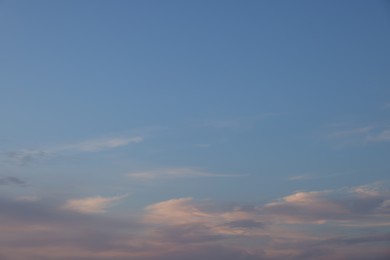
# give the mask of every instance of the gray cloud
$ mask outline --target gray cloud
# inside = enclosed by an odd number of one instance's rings
[[[189,249],[185,251],[178,251],[157,257],[149,258],[144,260],[197,260],[201,259],[206,260],[214,260],[218,259],[229,260],[268,260],[263,254],[258,252],[256,253],[251,253],[245,250],[228,247],[218,246],[199,246],[195,247]]]
[[[136,229],[133,221],[129,219],[123,219],[110,217],[88,216],[79,213],[63,211],[51,203],[39,201],[35,202],[18,201],[7,198],[0,198],[0,229],[8,228],[0,233],[0,250],[5,252],[4,248],[23,248],[39,252],[41,249],[44,253],[46,248],[54,247],[73,248],[83,251],[130,250],[132,247],[122,242],[130,239],[132,234]],[[128,235],[124,235],[123,231],[127,231]]]
[[[335,238],[327,239],[321,242],[321,244],[333,244],[340,245],[338,244],[351,245],[364,243],[379,242],[390,242],[390,232],[386,232],[388,233],[383,233],[368,235],[364,235],[352,237],[339,237]]]
[[[246,219],[242,220],[238,220],[226,223],[225,225],[232,228],[264,228],[265,226],[265,224],[261,222],[250,219]]]
[[[220,240],[226,238],[226,237],[219,234],[216,234],[210,230],[207,226],[197,223],[192,224],[187,224],[173,225],[165,226],[160,228],[155,231],[158,236],[162,238],[164,241],[168,241],[182,244],[183,243],[202,243],[211,241]]]
[[[3,176],[5,177],[0,177],[0,185],[25,185],[25,182],[22,180],[16,177],[12,176]]]
[[[41,158],[41,159],[46,157],[52,154],[47,151],[41,150],[21,150],[19,151],[10,151],[5,153],[5,156],[8,158],[18,162],[21,164],[26,164],[30,162],[35,159]]]

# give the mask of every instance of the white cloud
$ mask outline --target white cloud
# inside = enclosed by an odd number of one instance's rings
[[[127,176],[133,178],[138,179],[149,180],[154,179],[169,178],[192,177],[241,177],[247,175],[229,174],[222,174],[212,173],[192,168],[164,168],[162,169],[157,169],[146,171],[128,173]]]
[[[107,197],[97,196],[84,198],[80,199],[74,199],[66,201],[66,202],[62,207],[62,209],[73,211],[81,213],[102,213],[106,212],[107,209],[113,206],[119,201],[128,196],[126,195],[121,195],[123,196]]]

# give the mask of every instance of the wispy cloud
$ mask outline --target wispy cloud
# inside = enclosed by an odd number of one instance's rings
[[[350,129],[337,131],[331,134],[330,137],[341,137],[345,136],[362,135],[367,134],[375,127],[369,126],[365,127],[363,127]]]
[[[73,199],[66,201],[66,202],[62,207],[63,209],[68,210],[75,211],[81,213],[104,213],[108,210],[107,209],[113,206],[126,197],[128,196],[126,195],[121,195],[123,196],[107,197],[97,196],[84,198],[80,199]]]
[[[377,124],[379,125],[374,125],[359,127],[344,129],[334,131],[328,135],[329,138],[340,141],[352,143],[362,143],[366,144],[370,143],[389,142],[390,140],[390,126],[382,124]]]
[[[344,175],[348,175],[352,173],[334,173],[332,174],[305,174],[292,176],[287,178],[288,181],[301,181],[312,180],[316,180],[330,178]]]
[[[307,180],[311,180],[316,178],[316,176],[312,175],[308,175],[304,174],[306,175],[298,175],[289,177],[288,180],[293,181]]]
[[[25,185],[26,183],[22,180],[16,177],[12,176],[2,176],[4,177],[0,177],[0,185]]]
[[[372,133],[366,138],[370,141],[375,142],[389,142],[390,140],[390,128],[382,130],[378,133]]]
[[[79,142],[64,144],[59,145],[47,148],[37,149],[24,149],[16,151],[11,151],[5,152],[6,157],[13,160],[17,161],[23,164],[27,163],[33,160],[33,159],[46,158],[67,152],[98,152],[111,149],[122,147],[129,145],[133,143],[138,143],[143,141],[143,136],[134,136],[132,137],[117,137],[107,138],[93,139]]]
[[[111,149],[126,146],[132,143],[138,143],[144,140],[141,136],[134,136],[136,137],[124,138],[117,138],[119,137],[114,138],[100,139],[89,140],[77,143],[64,145],[59,147],[53,150],[61,151],[72,150],[77,151],[92,152],[96,152],[108,149]]]
[[[280,115],[280,113],[263,113],[258,115],[246,116],[236,117],[234,118],[222,119],[206,120],[202,122],[198,122],[197,125],[201,127],[222,128],[226,128],[237,127],[245,125],[251,124],[265,120],[274,116]]]
[[[5,156],[10,159],[14,160],[22,164],[25,164],[33,160],[34,159],[40,158],[44,158],[50,155],[52,153],[46,150],[40,150],[32,149],[30,150],[26,149],[22,149],[24,150],[14,151],[10,151],[5,153]]]
[[[164,168],[160,169],[156,169],[152,170],[129,173],[126,176],[137,179],[149,180],[154,179],[176,178],[195,177],[210,177],[215,178],[242,177],[247,175],[241,174],[223,174],[213,173],[193,168]]]

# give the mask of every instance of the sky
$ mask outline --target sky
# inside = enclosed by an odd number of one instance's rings
[[[285,260],[304,259],[364,260],[390,259],[390,1],[250,0],[148,1],[2,0],[0,7],[0,260],[54,260],[196,260]]]

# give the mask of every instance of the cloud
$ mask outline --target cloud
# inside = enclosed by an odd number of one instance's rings
[[[202,246],[197,246],[185,247],[182,249],[171,251],[167,253],[152,257],[143,259],[134,259],[137,260],[197,260],[201,259],[206,260],[214,260],[218,259],[229,260],[271,260],[267,257],[261,252],[252,252],[249,250],[239,248],[216,245],[208,246],[200,245]]]
[[[3,176],[5,177],[0,177],[0,185],[25,185],[25,182],[22,180],[16,177],[12,176]]]
[[[181,244],[196,243],[203,243],[207,242],[220,240],[226,238],[221,234],[219,234],[210,230],[209,227],[200,223],[194,223],[192,224],[175,224],[171,225],[163,226],[157,229],[154,229],[154,235],[157,235],[157,237],[165,241]]]
[[[363,219],[368,215],[378,217],[377,221],[381,220],[381,216],[385,216],[389,213],[386,206],[390,198],[390,194],[379,190],[380,184],[369,185],[361,186],[350,189],[344,189],[336,191],[329,190],[325,191],[297,192],[270,203],[261,208],[262,214],[273,216],[274,220],[279,220],[288,223],[301,223],[305,222],[322,223],[329,221],[341,221],[350,220],[348,221]]]
[[[10,151],[5,153],[5,156],[10,159],[20,162],[21,164],[25,164],[33,160],[34,159],[40,158],[44,158],[50,155],[51,153],[52,152],[41,150],[22,150],[18,151]]]
[[[15,198],[15,201],[33,202],[36,202],[40,200],[40,197],[32,195],[28,195],[26,196],[20,196]]]
[[[96,214],[84,214],[74,211],[65,211],[52,202],[45,200],[31,200],[27,201],[23,200],[0,197],[0,250],[6,259],[62,259],[115,259],[118,255],[127,254],[127,260],[139,250],[136,241],[132,238],[136,233],[136,226],[134,221],[128,216],[124,219],[111,216]]]
[[[229,233],[234,233],[233,230],[223,230],[218,227],[225,226],[234,228],[255,227],[261,228],[266,226],[266,223],[278,223],[295,224],[302,223],[323,224],[329,222],[344,224],[365,220],[367,220],[367,215],[375,219],[375,223],[383,222],[388,223],[386,218],[390,216],[390,192],[382,186],[386,185],[379,182],[368,185],[364,185],[346,189],[317,191],[302,191],[294,193],[263,205],[255,205],[251,207],[235,207],[224,210],[210,210],[210,208],[216,208],[208,201],[197,201],[191,198],[183,198],[173,199],[157,203],[146,207],[144,222],[158,224],[172,223],[179,224],[188,224],[201,223],[208,226],[216,232]]]
[[[222,239],[228,236],[235,236],[249,231],[249,228],[254,231],[258,228],[264,228],[263,223],[253,220],[253,213],[244,210],[240,208],[234,208],[220,211],[212,210],[213,206],[206,201],[196,201],[191,198],[180,198],[165,201],[151,205],[146,208],[146,213],[144,217],[144,222],[158,227],[165,231],[162,233],[167,234],[167,230],[172,232],[168,237],[172,239],[174,230],[179,229],[181,238],[185,236],[184,231],[188,232],[187,236],[194,240],[200,241],[203,239]],[[202,232],[193,232],[196,231],[203,230]],[[189,241],[180,239],[178,241]]]
[[[241,243],[255,243],[260,252],[254,253],[254,257],[261,259],[351,259],[355,257],[386,259],[390,253],[383,244],[389,240],[389,234],[383,231],[383,226],[389,226],[390,210],[390,194],[384,183],[373,184],[335,190],[296,192],[269,203],[247,207],[232,206],[228,207],[218,207],[208,200],[197,201],[192,198],[178,198],[160,202],[146,207],[143,221],[149,229],[154,238],[174,244],[185,246],[196,244],[229,244],[237,242],[236,246],[240,248]],[[357,229],[365,235],[357,236],[351,236]],[[375,246],[376,250],[366,251],[368,245],[370,249]],[[378,233],[374,235],[370,234],[374,229]],[[345,236],[334,236],[343,232]],[[369,232],[364,234],[365,226]],[[359,244],[359,248],[355,248],[354,244]]]
[[[110,197],[94,197],[71,200],[66,200],[64,204],[58,202],[59,198],[47,200],[43,198],[36,200],[0,197],[0,251],[4,259],[12,259],[25,260],[30,259],[55,260],[59,259],[82,260],[90,259],[111,260],[162,260],[229,259],[255,260],[308,259],[312,260],[335,259],[389,259],[390,251],[387,246],[390,239],[389,228],[390,210],[390,194],[385,182],[334,190],[312,191],[299,191],[268,203],[250,205],[237,203],[224,205],[210,200],[197,200],[189,197],[172,199],[158,202],[145,207],[141,213],[131,209],[128,213],[110,212],[103,214],[85,214],[84,209],[92,207],[92,213],[104,211],[124,196]],[[69,201],[75,201],[76,209],[63,209]]]
[[[10,151],[5,153],[5,156],[10,159],[20,162],[21,164],[25,164],[35,159],[41,159],[67,152],[98,152],[102,151],[126,146],[133,143],[138,143],[143,141],[143,137],[139,136],[135,136],[131,137],[117,137],[101,139],[96,139],[88,140],[80,142],[65,144],[43,149],[24,149],[17,151]]]
[[[92,152],[96,152],[108,149],[111,149],[126,146],[132,143],[138,143],[144,140],[141,136],[134,136],[136,137],[124,138],[118,138],[98,139],[85,141],[78,143],[71,144],[62,146],[56,149],[60,151],[63,150],[72,150],[77,151]]]
[[[389,129],[385,129],[379,132],[380,133],[373,134],[375,133],[370,134],[367,138],[369,141],[376,142],[389,142],[390,140],[390,127]]]
[[[151,205],[146,208],[147,213],[145,217],[145,221],[149,223],[167,223],[172,222],[176,224],[185,224],[197,222],[201,221],[201,219],[208,216],[208,214],[203,212],[194,205],[192,198],[180,198],[178,199],[173,199],[161,202]]]
[[[288,180],[292,181],[307,180],[315,179],[315,176],[313,175],[295,175],[297,176],[292,176],[287,179]]]
[[[247,175],[240,174],[242,175],[236,174],[222,174],[212,173],[192,168],[165,168],[159,169],[138,172],[128,173],[127,176],[131,178],[138,179],[146,180],[157,179],[174,178],[197,177],[212,177],[216,178],[233,177],[242,177]]]
[[[323,244],[335,244],[339,245],[341,244],[350,245],[367,243],[376,242],[390,242],[390,232],[386,232],[388,233],[371,234],[367,235],[363,235],[350,237],[344,236],[333,238],[327,239],[321,242]]]
[[[390,142],[390,129],[388,125],[381,125],[377,124],[379,125],[374,125],[355,128],[339,130],[330,134],[329,137],[333,139],[342,140],[352,142],[377,143],[380,142]]]
[[[355,128],[353,129],[343,130],[335,132],[330,135],[332,137],[338,137],[349,136],[358,135],[367,134],[375,127],[371,126],[367,126],[365,127]]]
[[[104,197],[98,196],[90,197],[79,199],[73,199],[66,201],[62,208],[66,210],[77,211],[75,212],[84,213],[102,213],[106,212],[107,209],[113,206],[119,201],[125,198],[128,195],[121,195],[123,196],[108,197]]]
[[[202,244],[201,242],[212,242],[219,239],[218,235],[211,233],[202,225],[193,224],[163,227],[159,232],[150,233],[146,232],[144,224],[138,222],[126,216],[122,218],[118,218],[108,215],[84,214],[74,211],[65,211],[51,203],[43,200],[35,201],[21,201],[0,197],[0,250],[4,259],[17,259],[22,260],[33,259],[66,259],[83,260],[87,259],[114,260],[124,259],[141,260],[171,260],[178,259],[183,260],[202,259],[217,259],[214,257],[223,257],[223,259],[232,259],[254,260],[258,256],[240,248],[210,244]],[[168,241],[160,239],[172,236]]]
[[[352,174],[350,173],[335,173],[331,174],[305,174],[292,176],[286,179],[289,181],[297,181],[314,180],[323,179],[335,177],[345,175]]]
[[[259,122],[270,118],[276,116],[280,115],[280,113],[264,113],[260,114],[251,116],[244,116],[226,119],[204,120],[206,121],[199,122],[198,121],[197,126],[209,128],[217,128],[215,129],[230,128],[239,127],[245,125],[252,125]]]
[[[264,223],[250,219],[244,219],[242,220],[237,220],[226,223],[225,225],[232,228],[263,228],[265,227]]]

